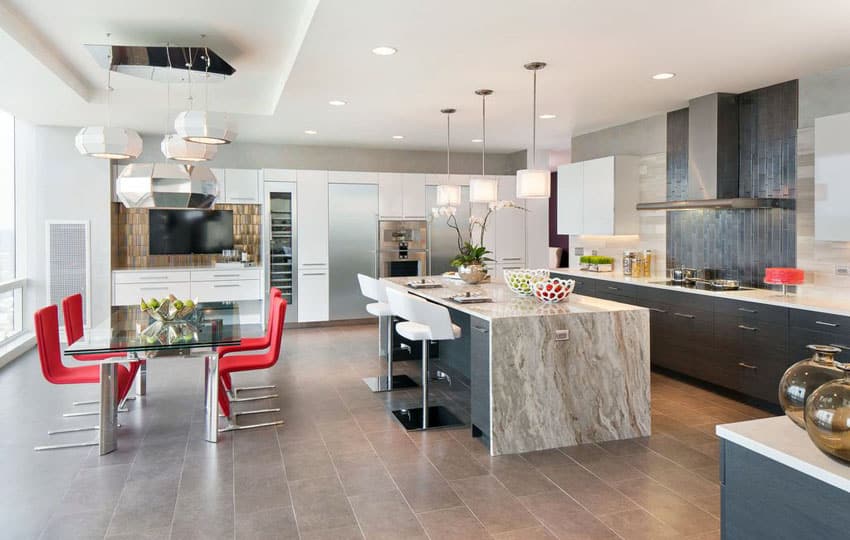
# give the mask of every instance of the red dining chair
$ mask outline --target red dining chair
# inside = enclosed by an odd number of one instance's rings
[[[242,338],[239,345],[220,347],[218,350],[219,358],[237,353],[249,352],[259,350],[266,349],[270,346],[271,338],[271,324],[274,308],[273,298],[282,298],[282,292],[276,287],[270,288],[269,303],[269,308],[267,320],[269,324],[264,336],[255,338]],[[238,391],[246,391],[272,389],[276,387],[275,385],[265,385],[233,388],[230,374],[221,377],[224,387],[230,396],[231,401],[252,401],[277,397],[275,394],[245,398],[237,398]]]
[[[71,367],[65,366],[62,362],[62,353],[59,341],[58,309],[56,305],[51,305],[37,311],[34,316],[34,321],[38,353],[42,372],[45,379],[52,384],[73,384],[100,383],[100,366]],[[118,364],[116,372],[118,387],[117,399],[119,404],[131,387],[132,381],[129,370],[125,366]],[[92,442],[76,443],[36,447],[35,451],[98,445],[97,441]],[[63,433],[94,430],[99,428],[95,427],[75,428],[49,431],[48,435]]]
[[[84,334],[83,315],[83,299],[81,294],[75,294],[62,299],[62,306],[65,330],[68,346],[82,338]],[[120,357],[124,358],[126,355],[121,354],[117,355],[113,353],[100,353],[96,354],[86,354],[72,355],[76,360],[83,361],[94,361]],[[143,361],[129,362],[130,386],[135,378]],[[98,400],[76,401],[73,405],[86,405],[98,403]],[[135,399],[125,394],[121,403],[129,399]],[[85,414],[87,413],[77,413],[76,415]]]
[[[272,314],[269,325],[270,331],[270,344],[266,352],[257,354],[237,355],[220,358],[219,369],[219,405],[224,416],[228,418],[228,425],[218,431],[229,431],[256,428],[284,424],[282,420],[246,425],[237,425],[236,418],[242,415],[280,412],[280,408],[273,408],[250,411],[233,412],[230,400],[224,388],[223,379],[235,372],[265,369],[272,367],[277,361],[281,351],[282,339],[287,301],[281,297],[272,297]]]

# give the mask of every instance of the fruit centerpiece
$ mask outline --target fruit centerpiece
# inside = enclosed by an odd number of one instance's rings
[[[567,299],[575,287],[575,280],[563,280],[559,278],[553,278],[551,279],[539,281],[534,283],[533,288],[534,296],[543,303],[557,303]]]
[[[141,299],[139,306],[141,311],[146,313],[155,320],[161,322],[167,322],[184,319],[194,312],[196,306],[196,302],[190,299],[182,301],[172,294],[167,298],[161,300],[154,298],[147,300]]]
[[[544,281],[549,279],[549,271],[546,269],[519,269],[515,270],[504,270],[504,276],[505,282],[511,291],[522,296],[531,296],[533,293],[533,284],[539,281]]]

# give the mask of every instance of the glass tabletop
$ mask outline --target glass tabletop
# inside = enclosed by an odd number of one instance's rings
[[[239,303],[220,302],[199,304],[191,315],[170,321],[158,321],[135,306],[113,306],[109,319],[85,332],[85,336],[65,349],[64,354],[71,355],[160,351],[210,348],[239,344],[242,338],[264,336],[264,326],[255,322],[245,323],[240,318]]]

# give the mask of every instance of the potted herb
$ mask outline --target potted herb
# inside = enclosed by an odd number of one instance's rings
[[[592,255],[587,256],[581,256],[580,261],[581,269],[584,270],[596,272],[609,272],[613,271],[614,260],[612,257]]]

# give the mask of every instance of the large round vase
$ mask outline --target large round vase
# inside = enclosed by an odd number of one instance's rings
[[[485,265],[462,265],[457,268],[458,276],[465,282],[469,284],[476,284],[484,280],[487,276],[487,271]]]
[[[794,364],[787,369],[779,384],[779,401],[786,415],[801,428],[805,429],[804,410],[807,397],[811,395],[813,391],[825,383],[843,377],[843,372],[834,365],[835,356],[842,351],[838,347],[824,345],[808,345],[808,349],[812,351],[812,356]]]
[[[820,450],[835,457],[850,462],[850,363],[843,363],[835,359],[835,366],[844,371],[844,377],[826,383],[814,390],[806,401],[804,417],[806,430],[810,438]]]

